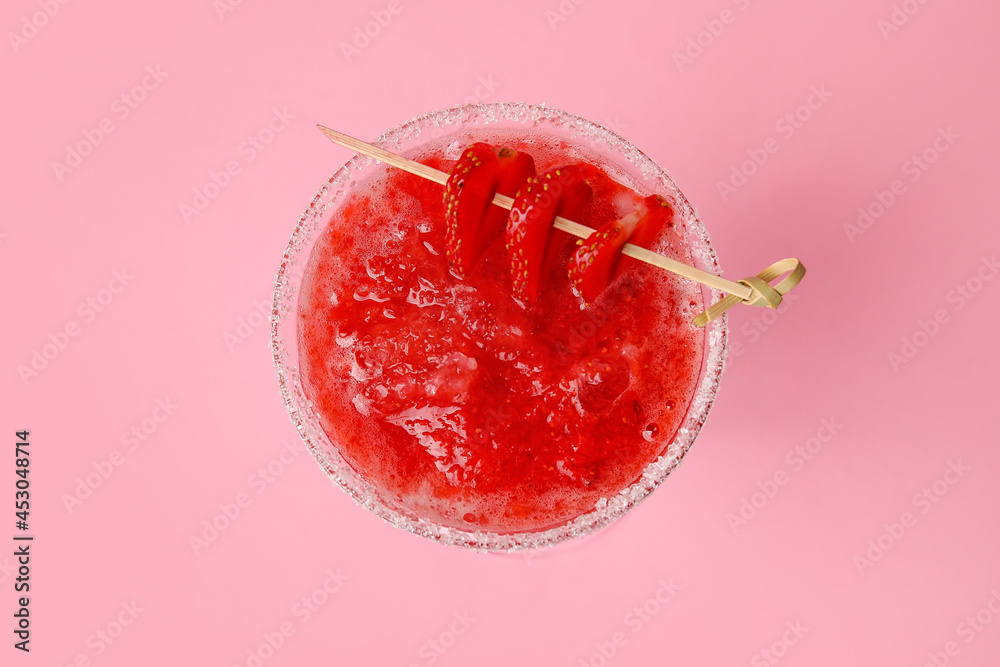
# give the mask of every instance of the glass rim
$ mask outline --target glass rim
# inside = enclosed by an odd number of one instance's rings
[[[593,509],[554,527],[528,532],[496,533],[488,531],[460,529],[408,516],[386,504],[378,489],[355,470],[340,455],[336,444],[327,436],[301,386],[298,369],[297,302],[300,285],[294,272],[307,262],[315,237],[328,223],[327,211],[349,192],[355,175],[376,164],[375,160],[356,153],[326,181],[299,220],[286,247],[276,279],[270,319],[271,327],[270,343],[282,399],[301,438],[325,474],[358,503],[392,525],[439,543],[485,551],[507,552],[545,547],[593,533],[618,519],[639,504],[676,469],[698,435],[713,404],[723,369],[728,335],[725,315],[705,326],[705,346],[699,378],[685,416],[672,439],[656,459],[647,464],[639,478],[610,499],[601,499]],[[546,105],[492,102],[454,106],[423,114],[381,134],[374,144],[388,150],[396,150],[403,142],[416,140],[425,129],[438,128],[461,130],[472,117],[490,122],[555,123],[549,129],[569,130],[576,137],[600,144],[607,157],[620,164],[623,160],[668,191],[679,207],[678,215],[686,233],[686,240],[698,267],[721,276],[718,260],[706,230],[691,205],[666,171],[620,135],[594,122]],[[723,295],[719,291],[702,286],[703,301],[712,303]]]

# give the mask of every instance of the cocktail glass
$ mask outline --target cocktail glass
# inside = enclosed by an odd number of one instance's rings
[[[509,551],[543,547],[592,533],[624,515],[642,501],[678,466],[703,426],[716,394],[723,367],[727,336],[725,316],[704,327],[704,352],[693,398],[678,430],[657,459],[648,464],[639,478],[612,497],[600,499],[592,510],[556,526],[529,532],[500,533],[442,525],[428,518],[418,516],[379,489],[349,465],[323,429],[314,406],[303,390],[298,361],[297,311],[302,277],[314,244],[336,210],[363,180],[380,168],[373,159],[357,155],[335,173],[321,189],[298,222],[284,254],[276,280],[271,322],[271,344],[282,396],[297,431],[323,471],[361,505],[393,525],[440,543],[488,551]],[[665,195],[675,204],[675,225],[688,244],[696,267],[720,275],[717,259],[706,230],[683,194],[662,168],[620,136],[592,122],[550,107],[525,104],[496,103],[459,106],[425,114],[383,134],[374,144],[404,156],[430,140],[467,133],[471,127],[535,131],[582,148],[585,154],[599,154],[614,177],[643,191]],[[701,286],[702,303],[712,303],[721,296],[717,291]],[[456,151],[463,149],[465,138],[455,140]]]

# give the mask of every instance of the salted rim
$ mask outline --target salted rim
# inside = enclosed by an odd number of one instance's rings
[[[271,315],[271,346],[282,397],[296,429],[323,471],[358,503],[392,525],[443,544],[487,551],[505,552],[546,547],[573,538],[585,536],[618,519],[648,496],[680,463],[707,419],[723,371],[727,338],[727,318],[723,316],[705,326],[705,350],[700,379],[687,412],[675,436],[662,455],[646,467],[638,480],[611,498],[599,500],[594,509],[556,527],[538,531],[502,534],[485,531],[469,531],[440,525],[428,520],[408,516],[386,505],[378,490],[347,464],[319,424],[319,418],[302,389],[297,362],[298,343],[296,318],[298,289],[315,237],[328,223],[327,211],[338,203],[377,161],[356,154],[327,181],[301,216],[285,250],[276,279]],[[413,145],[422,134],[450,128],[453,132],[468,123],[479,125],[502,122],[533,125],[588,144],[617,163],[626,163],[656,192],[670,195],[697,267],[721,276],[721,271],[706,230],[686,198],[665,171],[621,136],[588,120],[548,106],[519,103],[487,103],[452,107],[424,114],[382,134],[374,143],[387,150],[399,151],[404,143]],[[707,304],[721,298],[722,292],[702,286],[702,298]]]

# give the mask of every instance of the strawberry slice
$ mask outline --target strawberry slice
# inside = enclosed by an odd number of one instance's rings
[[[504,147],[498,152],[501,168],[501,175],[496,188],[496,192],[513,198],[520,188],[531,178],[535,176],[535,167],[533,158],[529,154]],[[507,210],[499,206],[491,206],[483,223],[483,232],[490,242],[505,228],[509,214]]]
[[[490,144],[479,142],[469,146],[450,172],[444,195],[446,231],[446,254],[453,270],[463,279],[472,270],[494,237],[503,229],[507,211],[492,206],[493,197],[498,192],[512,197],[517,190],[534,172],[534,163],[530,155],[505,148],[498,153]]]
[[[672,225],[673,209],[666,200],[658,195],[651,195],[643,200],[637,209],[621,219],[614,220],[602,226],[581,242],[568,263],[568,275],[587,303],[593,302],[628,265],[622,263],[621,249],[628,242],[645,247],[651,244],[665,228]]]
[[[530,180],[518,191],[507,222],[506,235],[507,250],[510,261],[514,297],[523,303],[530,304],[536,300],[540,292],[541,279],[549,237],[556,215],[577,220],[591,197],[592,191],[586,179],[586,171],[581,165],[570,165],[552,169]]]
[[[644,199],[640,207],[645,207],[646,212],[628,239],[628,243],[649,249],[660,236],[664,229],[673,227],[674,210],[668,201],[660,195],[652,195]],[[618,276],[631,262],[640,261],[632,258],[626,258],[619,266]]]

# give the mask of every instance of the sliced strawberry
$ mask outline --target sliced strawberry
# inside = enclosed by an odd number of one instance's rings
[[[651,247],[665,229],[673,226],[674,210],[668,201],[660,195],[651,195],[643,200],[642,204],[645,208],[646,212],[628,239],[628,243],[647,248]],[[619,274],[628,264],[623,261],[619,268]],[[627,261],[633,261],[631,257]]]
[[[540,292],[541,279],[548,241],[556,215],[572,219],[578,218],[591,197],[591,189],[587,182],[585,169],[578,164],[552,169],[529,181],[518,191],[507,222],[506,237],[508,255],[510,259],[514,296],[523,303],[530,304],[536,300]]]
[[[533,158],[529,154],[504,147],[500,149],[498,154],[501,167],[501,175],[496,188],[496,192],[513,198],[519,189],[531,178],[535,176],[535,167]],[[483,225],[481,236],[489,243],[505,228],[509,214],[504,208],[497,206],[491,206],[486,215]]]
[[[445,249],[450,264],[454,271],[463,277],[467,275],[481,249],[476,247],[477,234],[492,198],[500,167],[499,159],[493,147],[481,142],[470,145],[452,169],[446,184],[444,197],[446,230]]]
[[[623,218],[609,222],[593,232],[581,243],[568,262],[568,275],[586,302],[591,303],[609,285],[612,280],[621,257],[620,251],[641,219],[641,211],[637,209]]]
[[[496,191],[511,197],[527,179],[534,174],[534,164],[530,155],[505,148],[498,153],[490,144],[479,142],[468,147],[450,173],[445,190],[446,254],[453,270],[463,278],[472,270],[488,245],[504,226],[507,213],[491,204]]]
[[[665,199],[657,195],[651,195],[643,200],[637,209],[621,219],[612,221],[604,225],[582,241],[568,263],[568,272],[570,278],[587,303],[593,302],[628,265],[622,263],[621,249],[627,242],[646,247],[656,239],[664,228],[672,225],[673,209]]]

